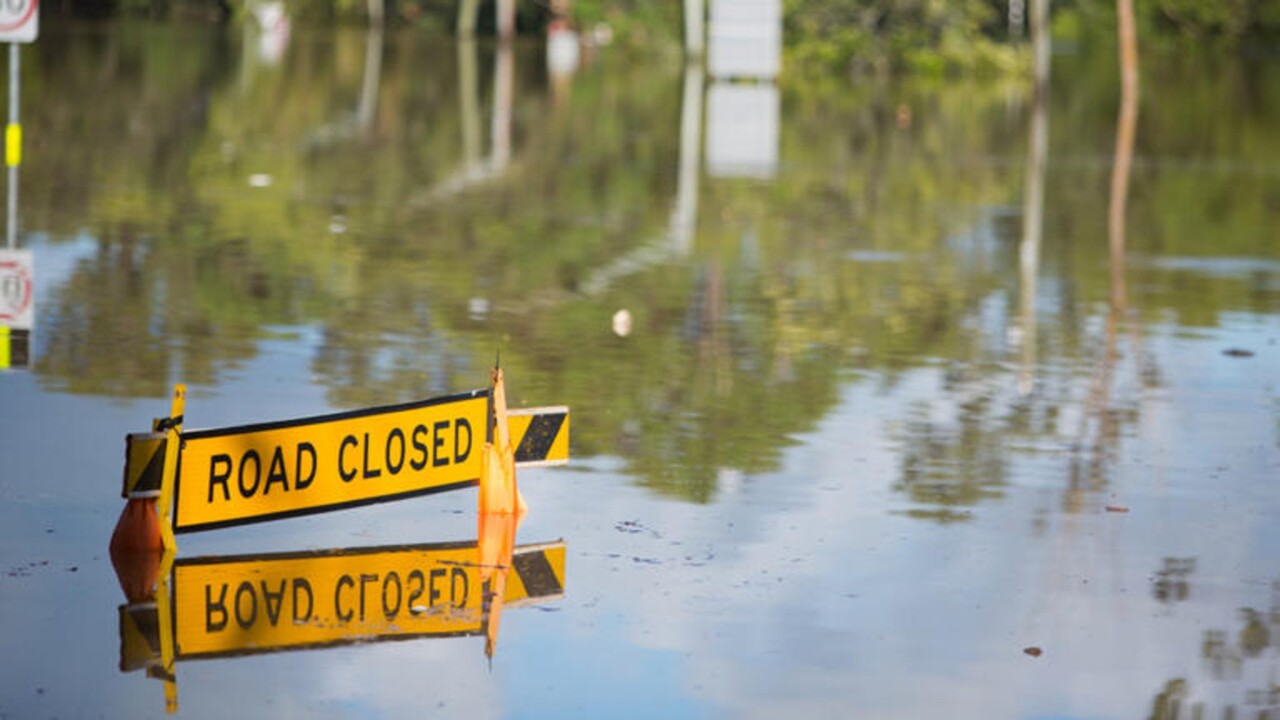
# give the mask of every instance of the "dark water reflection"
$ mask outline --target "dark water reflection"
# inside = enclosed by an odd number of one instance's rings
[[[51,29],[25,56],[22,240],[36,252],[39,300],[32,371],[0,376],[5,450],[0,635],[20,643],[6,661],[0,715],[161,714],[157,691],[115,671],[117,586],[103,558],[116,511],[120,438],[162,411],[172,382],[192,384],[187,421],[206,427],[415,399],[480,386],[499,349],[516,405],[569,404],[574,410],[573,468],[522,475],[533,508],[521,540],[569,539],[566,597],[553,611],[512,617],[492,672],[461,639],[196,663],[182,671],[183,714],[219,716],[229,694],[249,713],[579,715],[748,716],[769,714],[1006,717],[1239,717],[1276,707],[1280,476],[1280,134],[1280,67],[1146,57],[1125,216],[1125,252],[1109,257],[1107,220],[1119,92],[1110,50],[1058,56],[1042,114],[1021,81],[755,87],[778,101],[779,117],[724,117],[716,84],[672,62],[599,53],[572,77],[551,76],[541,46],[469,46],[426,35],[294,32],[284,40],[204,29],[141,27]],[[473,494],[191,539],[193,548],[221,553],[450,540],[470,532]],[[78,639],[93,647],[70,661],[52,648]]]

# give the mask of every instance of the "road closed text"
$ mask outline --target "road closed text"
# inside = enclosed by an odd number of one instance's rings
[[[380,501],[463,485],[478,480],[485,439],[488,400],[483,391],[419,405],[308,419],[274,425],[187,433],[183,437],[178,474],[175,529],[179,531],[207,528]]]
[[[477,566],[478,552],[474,545],[433,548],[406,548],[346,554],[313,553],[287,557],[179,564],[175,567],[174,588],[177,652],[183,657],[263,651],[398,636],[475,634],[482,631],[483,586]]]

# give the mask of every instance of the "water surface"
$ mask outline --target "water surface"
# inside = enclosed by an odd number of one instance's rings
[[[19,245],[35,253],[37,313],[31,367],[0,374],[0,639],[0,717],[165,716],[163,682],[120,669],[122,593],[106,551],[118,511],[123,438],[166,412],[173,383],[188,383],[187,427],[219,427],[396,403],[483,387],[499,351],[513,406],[572,406],[572,465],[520,473],[530,509],[519,542],[566,541],[564,598],[505,611],[493,660],[475,635],[177,662],[179,716],[706,717],[1260,717],[1280,705],[1280,246],[1280,69],[1271,61],[1144,57],[1131,173],[1119,197],[1112,191],[1120,90],[1110,50],[1058,54],[1043,104],[1021,80],[724,85],[674,62],[594,51],[573,74],[551,73],[539,44],[503,50],[420,34],[294,29],[283,37],[197,27],[49,27],[23,57],[24,154]],[[476,541],[475,490],[182,537],[180,558]],[[1118,199],[1126,204],[1119,236],[1106,220]]]

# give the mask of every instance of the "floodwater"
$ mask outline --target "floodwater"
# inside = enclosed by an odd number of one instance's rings
[[[631,58],[611,48],[582,53],[576,72],[551,72],[540,43],[502,51],[423,34],[137,26],[64,28],[50,23],[22,56],[24,141],[18,246],[33,253],[35,318],[27,367],[0,374],[0,717],[165,717],[167,700],[184,717],[670,717],[1259,718],[1280,714],[1280,67],[1272,55],[1231,60],[1145,55],[1128,169],[1113,48],[1061,48],[1042,103],[1023,80],[724,84],[671,59]],[[106,551],[121,501],[123,438],[167,414],[173,383],[187,383],[186,429],[262,423],[483,389],[499,352],[512,406],[571,406],[571,463],[519,472],[528,506],[516,544],[563,549],[562,586],[505,607],[490,659],[477,617],[450,617],[406,640],[418,613],[342,636],[360,576],[370,616],[407,607],[411,584],[387,588],[393,567],[470,567],[478,539],[475,489],[180,536],[177,570],[158,585],[205,608],[177,624],[211,632],[268,618],[304,618],[296,580],[333,588],[340,618],[295,646],[232,639],[205,658],[181,635],[169,684],[157,650],[131,655],[160,603],[126,597]],[[271,575],[260,556],[348,561]],[[381,558],[386,547],[423,556]]]

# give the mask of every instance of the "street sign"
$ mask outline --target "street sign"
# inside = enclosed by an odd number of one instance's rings
[[[711,0],[708,29],[709,34],[707,68],[710,76],[717,79],[744,78],[769,80],[777,76],[781,68],[783,24],[783,9],[781,0]]]
[[[173,568],[172,596],[175,660],[230,656],[424,637],[475,636],[485,634],[490,607],[477,542],[456,543],[179,560]],[[502,599],[508,608],[563,598],[566,544],[561,542],[515,547]],[[156,601],[120,607],[121,669],[127,671],[159,663],[162,626]]]
[[[34,42],[38,35],[39,15],[38,0],[0,0],[0,42],[17,43],[27,43]]]
[[[14,330],[28,330],[32,328],[34,313],[34,284],[33,255],[30,250],[10,250],[0,250],[0,324]],[[0,0],[0,7],[5,6],[5,0]]]
[[[399,405],[272,423],[182,433],[176,474],[174,532],[190,532],[387,501],[477,484],[481,475],[488,416],[488,390],[475,390],[466,393]],[[126,485],[134,473],[126,466]]]

